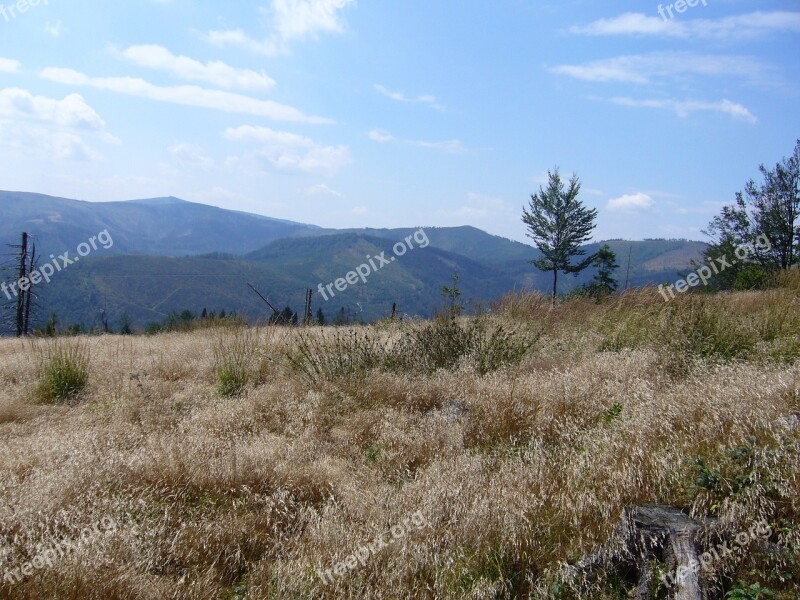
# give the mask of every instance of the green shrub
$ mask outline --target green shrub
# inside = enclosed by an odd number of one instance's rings
[[[505,366],[515,365],[519,364],[524,356],[534,344],[533,340],[519,334],[505,330],[502,326],[498,326],[490,335],[481,336],[475,357],[476,366],[478,371],[481,375],[497,370]]]
[[[628,349],[634,349],[649,345],[654,329],[659,320],[660,311],[665,310],[660,306],[652,306],[616,307],[609,310],[600,323],[600,331],[604,334],[598,350],[602,352],[606,351],[617,352]]]
[[[773,597],[773,593],[769,589],[762,587],[757,583],[755,583],[749,586],[745,586],[745,584],[740,584],[725,594],[725,598],[731,600],[766,600]]]
[[[51,342],[37,348],[37,382],[35,390],[35,396],[38,401],[44,403],[61,403],[76,399],[84,390],[88,382],[89,372],[89,346],[84,340],[57,338]]]
[[[741,317],[725,313],[715,303],[704,298],[692,300],[681,304],[677,310],[671,311],[665,323],[665,332],[671,335],[670,341],[678,346],[680,350],[690,355],[702,358],[720,358],[726,360],[745,358],[754,350],[757,339],[756,334]]]
[[[610,424],[620,416],[623,410],[623,406],[619,403],[615,403],[608,409],[602,414],[602,419],[605,424]]]
[[[424,373],[431,373],[441,369],[449,370],[455,368],[463,359],[471,359],[477,371],[482,375],[508,365],[518,364],[532,345],[532,341],[520,334],[507,331],[501,326],[497,326],[492,329],[486,319],[480,318],[463,321],[450,318],[439,318],[419,326],[413,326],[404,332],[390,366],[396,369],[406,369]]]

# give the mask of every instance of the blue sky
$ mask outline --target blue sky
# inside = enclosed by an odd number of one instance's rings
[[[692,0],[693,6],[669,2],[473,0],[275,0],[224,2],[181,0],[130,0],[118,3],[77,0],[23,0],[23,4],[0,2],[0,187],[96,201],[168,196],[329,227],[472,226],[525,242],[520,210],[554,167],[581,177],[584,203],[600,210],[595,239],[659,237],[705,239],[700,230],[764,163],[773,164],[790,153],[800,132],[800,3],[794,1]]]

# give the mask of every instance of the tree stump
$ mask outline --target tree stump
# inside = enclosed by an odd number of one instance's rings
[[[622,568],[633,574],[636,586],[632,597],[637,600],[646,600],[652,597],[652,591],[664,582],[668,585],[671,600],[702,600],[707,597],[700,574],[700,545],[708,526],[713,522],[712,518],[699,521],[691,518],[679,508],[666,505],[646,504],[626,507],[609,544],[599,551],[588,556],[569,569],[570,578],[575,581],[581,576],[591,578],[593,572],[600,568]],[[658,565],[668,565],[668,575],[659,574]]]

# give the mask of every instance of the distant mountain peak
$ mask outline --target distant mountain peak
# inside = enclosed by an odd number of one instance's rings
[[[183,204],[187,204],[188,202],[179,198],[172,196],[164,197],[145,199],[130,200],[126,203],[152,206],[161,206]]]

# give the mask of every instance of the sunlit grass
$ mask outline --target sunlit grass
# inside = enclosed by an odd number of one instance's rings
[[[685,507],[698,516],[715,516],[726,531],[736,532],[765,517],[776,532],[770,547],[730,566],[731,581],[758,582],[781,599],[797,598],[800,503],[800,389],[798,288],[794,284],[762,292],[677,298],[666,304],[655,289],[636,291],[599,305],[579,299],[551,308],[546,297],[510,295],[484,319],[380,325],[353,329],[226,329],[132,337],[102,336],[75,343],[0,341],[0,554],[7,569],[27,562],[55,539],[65,539],[107,515],[121,525],[117,531],[13,585],[0,579],[0,597],[41,598],[545,598],[562,588],[560,598],[619,598],[625,584],[611,574],[585,583],[580,594],[562,587],[561,567],[605,544],[626,505],[653,501]],[[316,572],[337,565],[358,548],[419,511],[428,523],[327,585]],[[32,402],[30,391],[48,380],[59,382],[47,403]],[[47,371],[47,364],[72,365]]]

